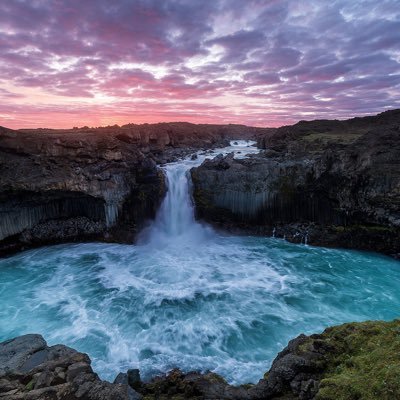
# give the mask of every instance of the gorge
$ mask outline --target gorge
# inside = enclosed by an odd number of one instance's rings
[[[326,136],[337,134],[332,125],[316,122],[303,128],[313,136],[318,128],[317,142],[304,149],[304,136],[296,137],[298,126],[285,131],[245,129],[241,135],[226,128],[212,128],[211,138],[173,146],[165,145],[175,134],[153,140],[119,128],[107,135],[26,133],[31,147],[18,147],[18,132],[4,130],[0,139],[2,159],[1,248],[4,254],[26,248],[63,242],[90,242],[62,244],[26,251],[0,260],[1,284],[0,341],[35,331],[43,334],[50,345],[63,343],[90,355],[94,369],[102,379],[112,380],[121,371],[138,367],[144,381],[178,367],[184,372],[209,370],[218,375],[188,375],[174,371],[164,380],[163,389],[150,381],[137,390],[146,398],[162,398],[163,390],[176,390],[176,398],[276,398],[284,394],[289,398],[315,398],[327,371],[309,366],[309,357],[326,357],[333,349],[298,350],[307,340],[301,336],[273,364],[269,376],[256,384],[270,366],[276,354],[296,335],[321,331],[327,326],[369,319],[390,320],[399,316],[399,263],[393,258],[373,253],[308,246],[305,241],[326,246],[363,248],[363,241],[354,239],[347,247],[335,235],[329,243],[324,242],[326,226],[341,234],[347,227],[340,215],[352,208],[357,222],[349,226],[367,227],[368,249],[396,256],[399,252],[399,228],[398,111],[378,117],[390,121],[373,126],[375,137],[366,127],[376,122],[361,121],[352,137],[334,148]],[[357,187],[364,193],[362,209],[343,195],[347,189],[354,196],[354,189],[345,185],[346,161],[359,149],[366,158],[358,161],[362,167],[373,165],[373,175],[355,168],[368,182]],[[347,335],[360,331],[360,335],[380,334],[387,326],[382,322],[376,326],[357,324],[331,331],[314,340],[323,342],[332,333],[346,342]],[[291,359],[285,361],[294,372],[286,379],[284,369],[279,372],[279,360],[293,353],[305,358],[306,372]],[[41,388],[32,376],[23,386],[17,378],[15,400]],[[325,190],[333,182],[329,174],[333,169],[344,191],[337,199]],[[322,204],[297,198],[295,191],[324,193]],[[245,197],[265,187],[276,190],[272,208],[267,195]],[[283,186],[274,186],[274,177],[287,176],[288,167],[296,179],[294,188],[286,178]],[[190,397],[179,392],[189,380],[197,388]],[[386,138],[373,154],[366,151],[374,138]],[[240,137],[257,139],[262,152],[247,141],[236,140]],[[379,166],[384,162],[390,172],[379,180]],[[202,392],[196,385],[214,388],[215,394]],[[196,220],[195,214],[209,222],[222,231]],[[193,205],[189,178],[193,177]],[[281,240],[284,235],[300,245]],[[253,384],[233,388],[229,384]],[[337,161],[345,166],[342,170],[336,165]],[[340,211],[331,208],[332,200]],[[308,209],[316,210],[310,218]]]

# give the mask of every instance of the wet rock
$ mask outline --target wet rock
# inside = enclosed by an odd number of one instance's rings
[[[113,382],[115,384],[128,384],[128,377],[127,373],[122,373],[121,371],[116,377]]]
[[[7,373],[17,371],[24,372],[31,369],[36,366],[38,357],[34,357],[36,353],[41,355],[46,348],[46,343],[41,335],[30,334],[22,336],[0,343],[0,377]]]
[[[140,372],[139,369],[129,369],[127,372],[128,384],[134,389],[136,389],[140,387],[142,383],[141,382]]]
[[[372,321],[361,323],[350,323],[328,328],[322,333],[309,336],[301,335],[294,339],[277,355],[270,369],[256,385],[230,386],[223,378],[212,372],[203,373],[197,372],[184,373],[176,368],[165,375],[156,377],[145,383],[141,382],[138,370],[131,370],[127,373],[119,374],[113,383],[101,381],[91,368],[88,356],[61,345],[48,347],[39,335],[27,335],[0,344],[0,359],[4,363],[0,377],[0,398],[12,400],[62,399],[67,400],[83,399],[88,400],[137,400],[143,398],[147,400],[272,400],[276,399],[323,400],[395,399],[400,398],[398,382],[400,374],[400,354],[398,350],[399,342],[400,320],[390,322]],[[32,369],[22,372],[21,367],[38,352],[47,351],[47,358],[37,357]],[[137,390],[132,389],[131,385],[137,386]]]
[[[140,371],[137,369],[130,369],[125,373],[119,373],[115,379],[113,383],[118,384],[125,384],[130,386],[131,388],[136,389],[140,388],[142,385],[140,374]]]

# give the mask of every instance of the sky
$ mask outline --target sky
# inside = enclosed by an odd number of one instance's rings
[[[400,0],[93,0],[0,0],[0,125],[15,128],[98,126],[131,123],[182,121],[198,123],[238,123],[256,126],[278,126],[318,118],[348,118],[353,116],[375,114],[387,109],[400,108]]]

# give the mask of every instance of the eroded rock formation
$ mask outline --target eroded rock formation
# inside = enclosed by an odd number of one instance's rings
[[[68,241],[94,239],[132,241],[135,233],[145,219],[154,216],[164,192],[163,176],[158,170],[154,160],[143,155],[138,149],[111,136],[88,135],[38,134],[9,131],[0,134],[0,251],[5,252],[32,245]]]
[[[101,128],[84,128],[69,130],[49,130],[44,129],[15,131],[0,127],[0,255],[5,253],[38,245],[70,241],[102,240],[132,243],[135,236],[147,219],[154,217],[165,191],[164,177],[157,167],[157,162],[166,162],[197,149],[225,145],[229,138],[240,136],[247,137],[264,131],[260,129],[233,125],[222,126],[214,125],[196,125],[184,123],[118,126]]]
[[[197,215],[207,221],[228,229],[285,237],[292,241],[320,245],[374,250],[397,256],[400,251],[400,111],[396,110],[376,116],[345,121],[322,121],[302,122],[291,127],[279,128],[273,133],[258,140],[265,149],[260,155],[242,160],[235,160],[230,156],[205,161],[200,167],[192,170]]]

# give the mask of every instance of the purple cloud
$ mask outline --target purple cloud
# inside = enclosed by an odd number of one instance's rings
[[[44,125],[61,126],[98,124],[105,112],[116,122],[147,118],[148,122],[186,118],[194,122],[232,122],[270,126],[294,122],[298,119],[324,117],[344,118],[356,114],[368,114],[399,106],[400,92],[400,10],[397,0],[356,0],[352,2],[337,0],[327,3],[321,0],[300,1],[288,0],[206,0],[199,2],[184,0],[122,0],[117,2],[109,0],[20,0],[0,2],[0,99],[7,103],[0,108],[0,124],[15,127]]]

